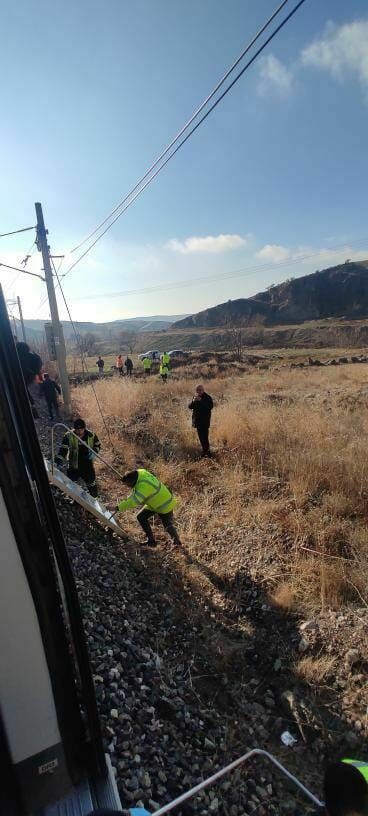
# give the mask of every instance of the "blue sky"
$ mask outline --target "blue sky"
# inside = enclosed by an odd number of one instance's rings
[[[137,315],[192,312],[231,298],[248,296],[276,282],[351,258],[368,257],[367,205],[366,201],[368,100],[368,9],[364,0],[309,0],[149,188],[65,280],[65,291],[75,319],[109,320]],[[0,75],[2,108],[0,233],[35,223],[34,201],[42,201],[53,252],[68,253],[124,196],[209,91],[275,7],[272,0],[126,0],[66,0],[51,4],[45,0],[3,0]],[[0,278],[8,298],[20,294],[26,317],[48,318],[43,282],[0,269]],[[0,261],[18,265],[31,245],[32,233],[0,241]],[[27,268],[39,272],[42,260],[35,252]],[[160,291],[131,294],[126,292],[161,285]],[[64,272],[77,254],[65,259]]]

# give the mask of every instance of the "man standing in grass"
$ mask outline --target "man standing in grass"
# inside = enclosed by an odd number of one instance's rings
[[[101,356],[99,356],[97,361],[96,364],[97,368],[98,366],[98,371],[99,377],[102,377],[103,376],[104,368],[105,363]]]
[[[151,358],[147,356],[143,360],[143,367],[145,376],[150,376],[151,372],[152,362]]]
[[[169,370],[168,366],[165,363],[161,362],[160,367],[160,375],[163,382],[166,383],[167,381]]]
[[[147,537],[146,546],[155,547],[156,543],[149,519],[156,515],[160,518],[161,523],[175,545],[180,545],[180,540],[173,519],[173,510],[176,504],[176,500],[167,486],[161,482],[154,474],[145,469],[141,468],[136,470],[126,472],[121,480],[131,488],[132,492],[128,499],[120,501],[116,507],[116,511],[121,512],[143,506],[137,516],[137,520]]]
[[[127,374],[127,376],[131,377],[132,376],[133,368],[133,362],[132,360],[128,355],[125,361],[125,365]]]
[[[165,351],[164,351],[161,356],[161,363],[169,368],[170,366],[170,355]]]
[[[116,368],[121,376],[123,376],[123,359],[121,354],[119,354],[116,359]]]
[[[194,397],[193,398],[188,407],[192,412],[192,425],[196,428],[199,440],[202,447],[202,456],[207,457],[211,456],[209,440],[209,431],[211,419],[211,414],[213,407],[213,401],[210,395],[205,392],[203,385],[197,385]]]

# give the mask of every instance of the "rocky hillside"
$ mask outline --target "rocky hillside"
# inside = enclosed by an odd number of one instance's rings
[[[301,323],[305,321],[327,318],[347,317],[352,318],[364,317],[368,315],[368,260],[359,262],[349,262],[295,279],[290,279],[250,298],[243,298],[227,302],[200,312],[177,322],[174,329],[225,327],[231,325],[253,326],[260,325],[269,326]]]

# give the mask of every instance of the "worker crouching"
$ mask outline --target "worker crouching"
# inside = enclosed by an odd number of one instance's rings
[[[120,501],[115,509],[120,512],[144,505],[137,516],[137,520],[147,537],[146,546],[155,547],[156,543],[149,520],[155,515],[159,517],[163,526],[175,545],[180,545],[180,540],[173,519],[173,510],[176,504],[176,500],[169,489],[152,473],[144,469],[129,471],[123,476],[122,481],[133,489],[128,499]]]
[[[78,419],[74,421],[73,432],[67,432],[64,436],[58,454],[55,458],[55,462],[57,465],[68,459],[68,465],[67,476],[74,482],[80,478],[84,481],[91,496],[96,498],[98,494],[95,471],[93,463],[96,453],[99,453],[101,445],[99,440],[96,434],[86,428],[86,424],[83,419]],[[80,440],[86,444],[81,444]]]

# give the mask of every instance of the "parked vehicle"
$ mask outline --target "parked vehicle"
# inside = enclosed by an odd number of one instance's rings
[[[168,354],[170,357],[185,357],[189,355],[189,353],[190,352],[179,349],[176,349],[169,351]]]
[[[148,357],[152,360],[160,360],[160,351],[156,349],[157,350],[149,350],[143,353],[138,355],[140,360],[144,360],[143,359]]]

